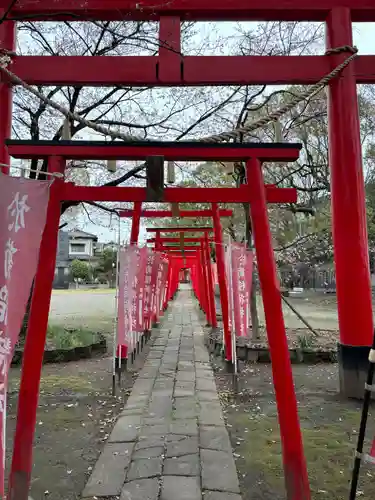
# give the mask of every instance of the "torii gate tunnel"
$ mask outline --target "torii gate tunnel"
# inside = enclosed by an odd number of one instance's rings
[[[18,0],[9,11],[9,0],[0,0],[0,15],[7,13],[7,19],[0,24],[0,48],[14,53],[16,46],[15,28],[17,20],[31,19],[35,21],[148,20],[159,22],[159,50],[157,56],[97,57],[63,56],[14,56],[10,69],[26,83],[42,86],[161,86],[314,84],[346,58],[343,50],[322,56],[184,56],[181,52],[181,21],[318,21],[327,23],[327,49],[352,46],[352,22],[375,21],[375,0],[183,0],[164,1],[144,0]],[[282,443],[288,498],[295,500],[307,499],[307,481],[288,350],[266,206],[267,201],[290,201],[290,192],[264,187],[261,163],[295,161],[300,153],[298,145],[272,144],[223,144],[134,142],[130,143],[25,141],[7,141],[11,135],[12,92],[10,83],[3,76],[0,82],[0,163],[9,164],[10,157],[48,159],[49,172],[64,172],[66,159],[116,159],[133,160],[161,156],[166,160],[198,161],[211,160],[247,162],[247,185],[237,189],[225,188],[212,189],[164,189],[163,200],[170,203],[189,202],[212,203],[214,232],[221,237],[219,202],[250,203],[259,275],[262,289],[282,435],[294,435]],[[358,56],[329,86],[329,161],[330,165],[334,247],[340,335],[339,355],[341,391],[348,396],[362,395],[369,348],[373,333],[373,324],[359,118],[356,83],[375,83],[375,56]],[[32,465],[32,446],[40,378],[54,269],[61,201],[131,201],[138,204],[147,201],[147,190],[142,188],[98,187],[75,186],[59,179],[52,184],[47,219],[40,252],[40,264],[36,277],[24,356],[10,488],[10,500],[26,500]],[[217,245],[218,267],[224,265],[222,245]]]
[[[253,85],[314,84],[346,58],[344,51],[315,56],[185,56],[181,51],[181,21],[306,21],[325,22],[327,30],[327,49],[350,47],[353,43],[352,22],[375,22],[375,5],[373,0],[231,0],[175,0],[171,1],[135,0],[87,0],[83,2],[72,0],[17,0],[8,13],[7,20],[0,25],[0,48],[12,51],[16,49],[15,26],[17,20],[30,19],[35,21],[134,20],[151,20],[159,23],[159,50],[156,56],[113,56],[107,57],[59,56],[14,56],[10,69],[25,82],[35,85],[146,86]],[[373,324],[363,177],[359,120],[356,84],[375,83],[375,55],[357,57],[340,75],[329,83],[329,161],[331,173],[331,188],[334,248],[340,336],[339,355],[341,392],[349,396],[362,395],[369,346],[372,342]],[[11,87],[4,77],[0,86],[0,146],[11,134],[12,96]],[[0,147],[0,163],[9,164],[9,150]],[[9,0],[0,0],[0,14],[9,8]],[[107,199],[109,191],[101,190],[101,199]]]
[[[60,142],[40,141],[20,141],[6,140],[9,154],[16,158],[47,159],[49,173],[64,173],[66,161],[72,159],[147,159],[151,155],[164,159],[180,161],[195,161],[201,159],[212,161],[241,161],[246,163],[248,184],[235,188],[164,188],[161,201],[172,203],[187,202],[200,202],[211,203],[212,209],[213,228],[203,227],[154,228],[155,232],[214,232],[219,281],[225,336],[230,339],[227,287],[225,277],[224,251],[219,206],[219,202],[248,203],[250,207],[259,274],[262,290],[269,344],[272,355],[272,365],[282,439],[285,470],[289,498],[295,500],[307,498],[308,484],[291,367],[283,317],[281,299],[272,247],[272,242],[267,213],[267,202],[281,202],[294,203],[297,199],[295,190],[264,185],[262,166],[263,162],[291,162],[298,159],[301,148],[300,144],[262,144],[248,143],[240,144],[176,143],[118,143],[67,141]],[[143,202],[149,201],[149,188],[125,187],[99,187],[77,186],[57,177],[51,188],[46,225],[40,249],[40,261],[36,275],[25,346],[10,483],[10,499],[26,500],[32,469],[32,447],[35,424],[40,379],[56,255],[61,205],[61,201],[105,201],[134,202],[136,215],[131,237],[134,244],[137,240]],[[226,342],[226,355],[228,362],[232,360],[231,342]]]

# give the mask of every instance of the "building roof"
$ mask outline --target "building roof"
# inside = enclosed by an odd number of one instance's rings
[[[68,232],[69,235],[71,239],[76,238],[91,239],[97,242],[98,238],[96,235],[79,230],[73,230]]]

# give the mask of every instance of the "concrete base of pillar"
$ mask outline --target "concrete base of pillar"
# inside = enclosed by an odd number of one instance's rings
[[[356,399],[363,399],[369,363],[368,359],[370,347],[364,346],[351,346],[340,344],[338,344],[339,382],[340,380],[340,394],[345,397]]]

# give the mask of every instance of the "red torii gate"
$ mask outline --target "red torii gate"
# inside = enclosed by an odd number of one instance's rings
[[[114,158],[125,160],[147,158],[154,155],[178,161],[194,161],[201,158],[213,161],[246,161],[248,184],[237,188],[165,188],[161,202],[203,202],[212,204],[215,233],[215,242],[222,241],[218,202],[250,203],[260,282],[262,286],[263,298],[278,408],[286,475],[291,478],[287,486],[291,498],[298,500],[309,490],[292,375],[278,283],[267,213],[268,188],[264,185],[262,163],[267,161],[286,162],[298,159],[301,146],[297,144],[258,144],[254,143],[214,144],[196,142],[184,143],[135,142],[109,143],[101,141],[65,141],[61,143],[52,141],[19,141],[7,140],[8,152],[15,158],[47,159],[49,173],[64,173],[66,161],[73,158],[104,160]],[[32,468],[32,449],[38,401],[39,387],[52,286],[54,276],[60,214],[62,201],[108,201],[137,202],[137,210],[141,213],[141,203],[148,200],[147,188],[125,187],[101,187],[77,186],[57,177],[51,187],[46,224],[40,250],[40,259],[36,275],[25,345],[10,484],[10,500],[27,500]],[[279,200],[295,203],[297,198],[295,189],[279,189],[270,187]],[[217,261],[224,266],[223,245],[216,245]],[[220,290],[222,297],[226,292],[225,281]],[[178,227],[177,232],[186,232],[192,229]],[[223,308],[223,319],[228,316],[228,311]],[[230,351],[227,344],[227,357],[231,360]],[[220,275],[225,276],[224,267]],[[229,329],[224,320],[224,328]],[[203,231],[210,231],[206,226]]]
[[[140,225],[141,218],[166,218],[173,217],[173,214],[171,210],[142,210],[142,202],[136,201],[134,204],[134,209],[119,210],[118,213],[120,218],[132,218],[132,222],[130,238],[130,244],[135,246],[138,242]],[[212,210],[180,210],[178,217],[180,218],[201,217],[203,218],[208,217],[212,217]],[[233,211],[228,209],[224,209],[220,210],[220,217],[228,217],[232,215]],[[121,346],[121,355],[126,359],[128,355],[128,350],[127,346]],[[215,318],[210,320],[209,324],[217,328],[216,314],[215,310]],[[134,361],[135,352],[131,354]],[[275,190],[271,189],[274,196]],[[120,350],[118,350],[119,355]]]
[[[146,241],[147,244],[154,244],[155,249],[171,255],[179,256],[183,259],[185,264],[187,264],[187,257],[196,258],[199,269],[202,275],[202,280],[198,291],[203,292],[203,297],[207,302],[200,301],[201,306],[205,311],[207,319],[207,326],[217,327],[216,309],[215,305],[214,284],[209,247],[209,244],[212,239],[206,231],[202,237],[190,238],[183,237],[183,239],[179,238],[161,237],[159,231],[156,238],[151,238]]]
[[[287,0],[252,0],[250,9],[248,0],[177,0],[156,4],[148,0],[60,0],[52,1],[18,0],[10,11],[8,19],[0,25],[0,47],[9,51],[15,51],[15,21],[29,18],[35,20],[151,20],[160,22],[160,48],[157,56],[124,57],[36,56],[15,56],[10,69],[27,83],[38,85],[95,85],[102,86],[125,85],[131,86],[196,85],[314,84],[345,58],[344,52],[321,56],[182,56],[181,51],[181,21],[274,20],[327,22],[327,49],[352,45],[352,21],[375,21],[375,6],[373,0],[307,0],[298,3]],[[375,83],[375,56],[360,56],[329,85],[329,130],[333,229],[340,332],[340,369],[341,391],[348,395],[359,395],[364,390],[361,376],[367,364],[368,347],[371,343],[373,327],[363,175],[361,161],[361,148],[356,83]],[[73,186],[58,180],[52,186],[48,218],[41,249],[41,259],[45,269],[38,268],[29,332],[35,345],[26,345],[22,379],[11,487],[11,500],[26,500],[31,466],[31,452],[38,393],[43,335],[48,316],[48,298],[54,270],[54,258],[61,200],[145,201],[145,190],[125,191],[132,188],[92,188]],[[266,214],[266,198],[259,161],[267,161],[253,151],[251,155],[237,156],[236,161],[247,161],[249,185],[230,193],[221,187],[219,194],[206,189],[203,196],[189,188],[192,201],[217,203],[223,201],[241,202],[251,194],[252,209],[251,214],[256,223],[254,228],[259,270],[266,307],[267,328],[283,338],[280,302]],[[42,144],[32,146],[27,142],[0,148],[0,163],[9,164],[9,153],[17,157],[49,158],[50,172],[62,172],[66,158],[71,158],[78,145]],[[0,86],[0,147],[11,134],[11,88],[3,77]],[[303,469],[297,472],[293,455],[287,454],[299,450],[297,437],[297,448],[289,451],[284,449],[287,483],[291,498],[298,498],[298,492],[306,480]],[[155,144],[136,146],[132,154],[138,158],[160,154],[161,148]],[[180,202],[175,188],[165,192],[165,202]],[[278,363],[277,355],[272,360],[275,373],[283,373],[284,365]],[[88,150],[95,150],[95,146],[81,148],[81,158],[89,159]],[[9,6],[8,0],[0,0],[0,14]],[[291,407],[294,399],[288,382],[284,396],[289,394]],[[119,152],[117,144],[111,151],[112,158],[120,158]],[[282,382],[275,377],[275,391],[283,390]],[[221,157],[222,161],[233,161],[228,154]],[[289,423],[280,418],[281,430]],[[15,493],[16,483],[21,490],[20,496]],[[101,157],[97,147],[93,158]],[[195,159],[208,159],[203,154]],[[279,161],[288,161],[280,155]],[[348,234],[352,243],[347,245]],[[230,145],[234,151],[239,146]]]
[[[142,210],[142,202],[134,202],[134,209],[119,210],[119,217],[124,218],[132,218],[132,223],[130,239],[130,244],[135,244],[138,242],[140,221],[141,218],[168,218],[175,217],[171,210]],[[212,210],[179,210],[178,218],[207,217],[212,217]],[[220,209],[220,217],[232,217],[233,211],[228,209]],[[272,190],[271,198],[276,191]]]
[[[199,270],[202,275],[202,285],[199,289],[198,295],[199,301],[206,315],[207,321],[207,325],[215,329],[217,328],[217,322],[214,289],[214,285],[209,246],[209,241],[212,239],[207,235],[215,230],[208,226],[198,227],[182,227],[151,228],[147,228],[146,231],[151,233],[155,232],[156,236],[151,240],[155,241],[155,249],[166,251],[171,255],[179,255],[183,257],[187,255],[199,257],[201,266]],[[225,339],[227,367],[231,369],[233,355],[232,350],[231,335],[229,329],[229,311],[228,292],[226,284],[226,274],[220,276],[222,285],[220,287],[220,296],[223,312],[224,333]],[[202,237],[188,239],[200,242],[199,246],[185,248],[185,237],[180,242],[179,249],[173,247],[173,245],[163,245],[164,240],[173,240],[178,241],[178,238],[166,238],[161,236],[161,232],[172,233],[180,232],[180,235],[190,232],[199,232],[204,233]],[[215,242],[217,247],[217,238],[221,236],[215,232]],[[222,247],[222,241],[218,244]],[[227,311],[226,317],[224,317]]]
[[[118,215],[122,218],[132,218],[132,223],[130,239],[130,244],[137,244],[139,235],[140,219],[149,217],[154,218],[166,218],[173,217],[172,211],[168,210],[142,210],[142,202],[135,202],[134,206],[134,210],[120,210]],[[213,216],[213,210],[180,210],[178,217],[183,218],[199,217],[204,218]],[[295,193],[291,190],[285,191],[272,185],[267,187],[267,194],[270,199],[277,200],[277,194],[280,198],[282,193],[287,197],[294,197]],[[207,316],[208,324],[214,328],[218,327],[217,326],[216,310],[213,295],[213,305],[208,303]],[[227,209],[223,209],[219,210],[219,217],[228,217],[232,215],[234,211]],[[208,247],[201,250],[204,252],[203,258],[208,259],[205,264],[209,265],[210,259],[207,239],[205,245]],[[212,280],[212,270],[210,265],[207,277],[207,287],[209,287]],[[156,248],[161,244],[160,237],[160,232],[158,232],[154,242]],[[184,198],[184,189],[174,188],[178,190]],[[123,346],[124,354],[127,348]],[[209,295],[212,291],[207,289]]]

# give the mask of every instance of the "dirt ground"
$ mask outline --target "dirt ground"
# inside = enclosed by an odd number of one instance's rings
[[[43,369],[34,448],[34,465],[31,490],[33,500],[78,500],[104,443],[112,428],[114,421],[125,402],[137,372],[142,366],[144,357],[148,351],[147,347],[139,358],[133,371],[123,376],[122,389],[117,391],[117,397],[112,397],[112,370],[110,357],[79,361],[75,363],[45,365]],[[16,421],[17,399],[20,372],[18,368],[11,369],[8,403],[7,434],[7,464],[9,469],[14,429]]]
[[[361,402],[342,400],[337,394],[338,380],[338,370],[336,364],[312,365],[293,365],[300,416],[313,500],[337,500],[347,499],[361,412]],[[239,392],[237,397],[233,398],[231,393],[232,387],[231,380],[223,371],[221,364],[214,360],[216,380],[227,421],[227,425],[235,455],[242,492],[243,500],[285,500],[280,441],[276,407],[271,374],[271,366],[263,364],[242,366],[242,371],[239,377]],[[375,499],[375,466],[365,466],[361,469],[358,496],[367,499]],[[366,451],[368,452],[375,430],[375,406],[371,407],[367,435]]]

